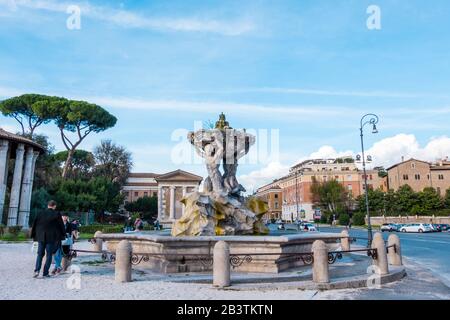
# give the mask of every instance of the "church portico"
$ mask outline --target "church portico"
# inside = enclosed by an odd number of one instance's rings
[[[196,175],[182,170],[177,170],[164,174],[142,173],[132,173],[123,189],[127,202],[132,202],[143,196],[157,196],[158,200],[158,219],[162,224],[167,225],[180,218],[184,212],[184,207],[180,201],[185,196],[190,193],[197,191],[202,180],[202,177]]]

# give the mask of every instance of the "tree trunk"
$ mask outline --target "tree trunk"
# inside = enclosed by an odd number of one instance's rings
[[[71,164],[74,152],[75,152],[75,149],[70,149],[72,150],[69,150],[67,158],[63,168],[62,177],[62,178],[66,178],[71,167]]]

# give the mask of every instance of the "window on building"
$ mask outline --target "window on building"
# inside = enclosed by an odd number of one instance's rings
[[[274,204],[274,208],[277,209],[278,209],[279,205],[278,202],[275,202]]]
[[[275,194],[274,197],[276,199],[278,199],[278,194]]]
[[[153,197],[157,197],[157,192],[153,192]]]
[[[438,177],[439,180],[444,180],[444,175],[443,174],[439,174]]]
[[[420,174],[415,174],[415,180],[420,180]]]
[[[413,161],[411,164],[411,168],[414,169],[415,169],[415,164]]]
[[[144,192],[144,197],[148,197],[148,192]]]
[[[430,174],[427,174],[427,179],[430,180]]]
[[[349,184],[348,183],[347,188],[348,191],[352,191],[352,186],[353,185]]]
[[[403,175],[403,180],[409,180],[409,176],[406,174]]]
[[[347,175],[347,180],[352,180],[352,175]]]
[[[436,188],[438,195],[441,195],[441,188],[439,187]]]

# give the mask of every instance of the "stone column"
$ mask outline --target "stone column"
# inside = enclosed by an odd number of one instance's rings
[[[184,198],[186,196],[187,192],[187,188],[188,187],[184,186],[182,188],[182,197]],[[182,217],[184,214],[185,210],[185,206],[183,203],[182,205]]]
[[[175,220],[175,205],[176,201],[175,194],[175,186],[170,186],[170,218],[171,220]]]
[[[349,234],[347,230],[343,230],[341,233],[341,250],[344,251],[349,251],[350,249],[350,243]]]
[[[26,152],[25,163],[22,182],[20,201],[19,208],[19,212],[18,225],[22,225],[24,229],[28,229],[28,223],[27,219],[29,216],[31,195],[32,189],[31,191],[32,186],[31,185],[33,173],[32,171],[33,167],[33,159],[34,155],[32,147],[28,147]]]
[[[375,273],[381,275],[385,275],[389,273],[387,255],[386,248],[382,234],[380,232],[376,232],[373,239],[372,246],[373,249],[377,249],[377,258],[373,260],[373,264],[378,268],[375,269]]]
[[[394,234],[391,234],[388,238],[388,247],[392,245],[395,245],[395,249],[394,247],[389,248],[388,251],[388,260],[391,265],[398,266],[402,266],[402,260],[401,251],[400,240],[398,236]]]
[[[0,140],[0,225],[2,222],[4,205],[6,193],[7,176],[8,172],[9,149],[9,142],[6,140]]]
[[[313,281],[316,283],[329,283],[329,275],[328,254],[328,250],[327,246],[325,242],[321,240],[315,240],[312,246],[312,251],[314,256],[313,269]]]
[[[158,215],[157,219],[161,222],[163,215],[163,208],[162,203],[163,205],[163,188],[162,186],[158,186]]]
[[[230,249],[228,244],[224,241],[220,241],[215,244],[213,252],[213,286],[218,287],[229,287],[231,283],[230,278]]]
[[[115,254],[116,254],[115,267],[115,282],[132,282],[132,266],[131,262],[132,252],[132,247],[131,243],[127,240],[121,240],[117,246]]]
[[[101,237],[103,233],[100,231],[96,231],[94,235],[94,238],[95,242],[92,247],[93,251],[97,251],[98,252],[103,251],[103,239],[101,239]]]
[[[14,168],[13,182],[11,190],[10,200],[7,226],[16,226],[18,221],[17,220],[19,200],[20,198],[20,192],[22,176],[23,167],[24,149],[24,144],[19,144],[16,150],[15,169]]]

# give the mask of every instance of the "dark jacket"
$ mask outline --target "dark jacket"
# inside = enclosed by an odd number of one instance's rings
[[[37,215],[32,227],[31,236],[35,241],[50,242],[56,242],[64,240],[66,238],[66,234],[64,224],[60,213],[56,211],[51,209],[47,209],[47,210]]]

